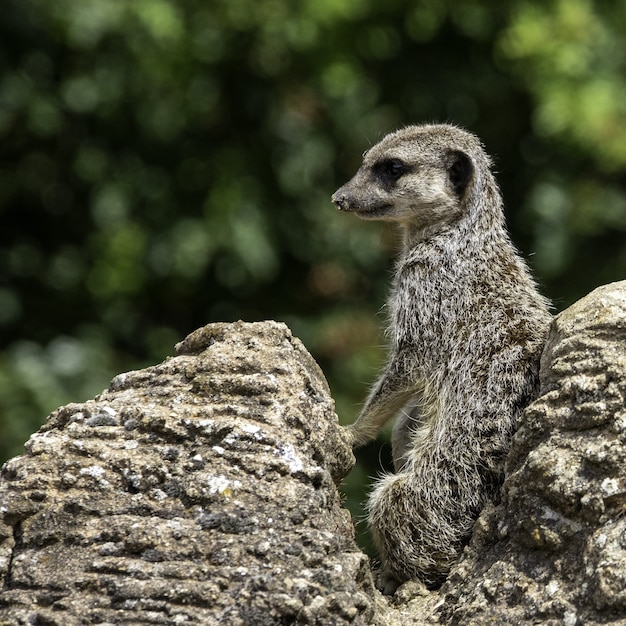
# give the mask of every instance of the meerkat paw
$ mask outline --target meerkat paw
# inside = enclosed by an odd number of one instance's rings
[[[353,448],[358,447],[359,444],[358,439],[358,434],[354,428],[354,424],[350,424],[343,427],[343,429],[349,444]]]
[[[369,429],[364,427],[356,422],[344,427],[350,442],[353,448],[358,448],[372,441],[376,438],[376,431],[373,432]]]

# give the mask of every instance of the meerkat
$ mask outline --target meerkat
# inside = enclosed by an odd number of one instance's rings
[[[331,196],[336,207],[364,219],[397,222],[404,236],[388,303],[390,348],[387,364],[371,390],[357,421],[348,428],[355,447],[368,443],[391,418],[398,415],[392,434],[392,451],[395,473],[380,478],[368,498],[368,521],[383,564],[381,586],[389,593],[403,581],[416,578],[432,588],[442,583],[469,538],[475,520],[487,501],[496,497],[503,477],[505,459],[522,410],[537,393],[539,362],[551,319],[548,302],[542,295],[507,233],[501,196],[491,169],[491,160],[477,137],[453,125],[410,126],[386,136],[366,153],[355,176]]]

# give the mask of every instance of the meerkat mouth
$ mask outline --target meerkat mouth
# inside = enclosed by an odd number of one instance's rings
[[[361,208],[355,209],[353,211],[358,218],[365,219],[374,219],[385,216],[389,213],[392,208],[392,204],[384,204],[375,206],[361,209]]]

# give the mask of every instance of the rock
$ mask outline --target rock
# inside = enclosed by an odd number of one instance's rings
[[[282,323],[212,324],[193,333],[177,346],[177,355],[154,367],[117,376],[107,391],[93,400],[60,408],[26,444],[26,454],[4,464],[0,486],[0,579],[0,624],[60,624],[98,623],[175,624],[287,624],[368,624],[373,616],[372,583],[366,556],[356,548],[351,517],[341,505],[335,485],[351,468],[355,459],[337,423],[325,378],[312,358]]]
[[[600,287],[555,318],[542,359],[540,397],[527,409],[509,455],[500,504],[482,513],[464,558],[453,571],[440,593],[446,598],[433,621],[449,624],[563,624],[567,626],[626,623],[626,281]]]
[[[542,359],[540,397],[527,408],[509,454],[500,503],[483,510],[461,560],[438,592],[409,580],[389,599],[375,590],[367,557],[355,546],[352,522],[334,487],[351,468],[354,458],[335,416],[327,385],[316,363],[284,325],[273,322],[208,325],[177,344],[177,355],[154,367],[117,376],[101,397],[57,409],[26,445],[26,454],[3,465],[0,483],[0,624],[66,625],[90,623],[271,625],[288,624],[404,626],[431,624],[470,625],[561,624],[573,626],[626,623],[626,281],[601,287],[555,318]]]

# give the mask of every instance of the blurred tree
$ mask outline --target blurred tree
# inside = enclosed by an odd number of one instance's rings
[[[338,214],[329,203],[330,193],[356,171],[362,151],[394,127],[418,121],[453,121],[477,132],[495,157],[514,238],[528,255],[546,291],[559,310],[600,283],[622,278],[626,269],[626,42],[626,4],[584,0],[435,2],[431,0],[301,0],[133,0],[4,0],[0,8],[0,373],[0,457],[19,453],[22,443],[53,407],[98,393],[115,373],[160,361],[186,333],[209,321],[271,318],[285,320],[310,349],[328,376],[342,421],[351,421],[384,355],[381,311],[396,247],[394,230]],[[375,447],[366,449],[346,488],[362,496],[361,481],[381,464]]]

